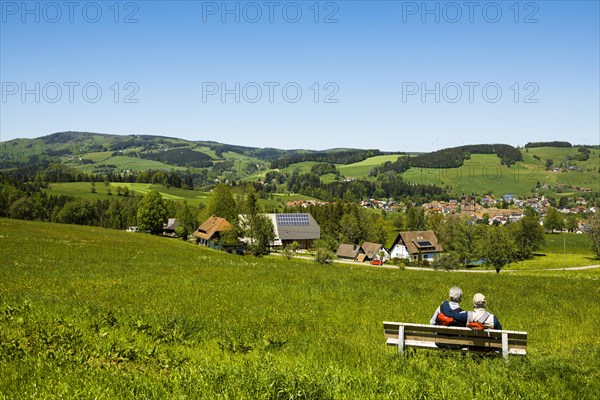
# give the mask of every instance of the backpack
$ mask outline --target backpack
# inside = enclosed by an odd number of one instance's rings
[[[484,313],[478,320],[469,322],[467,323],[467,327],[468,327],[474,330],[482,330],[486,329],[486,328],[484,324],[490,315],[490,313],[488,312],[484,312]]]

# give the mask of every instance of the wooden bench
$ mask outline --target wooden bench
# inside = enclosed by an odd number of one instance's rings
[[[486,330],[480,331],[464,327],[453,327],[395,322],[384,322],[383,324],[387,345],[398,347],[400,353],[403,353],[406,347],[451,350],[475,353],[502,355],[506,359],[511,355],[526,355],[527,332],[500,330]],[[451,348],[443,347],[451,344]],[[440,344],[440,348],[436,343]]]

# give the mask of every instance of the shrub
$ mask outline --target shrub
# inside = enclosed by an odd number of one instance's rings
[[[314,261],[321,264],[328,265],[332,263],[334,258],[334,253],[328,249],[326,248],[320,247],[316,249]]]
[[[437,270],[442,269],[449,271],[450,270],[457,269],[461,266],[461,262],[457,254],[453,252],[449,252],[435,259],[432,264],[433,268]]]
[[[283,255],[287,260],[291,260],[295,255],[300,246],[298,242],[294,241],[283,249]]]

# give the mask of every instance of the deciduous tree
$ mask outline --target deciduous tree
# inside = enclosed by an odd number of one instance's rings
[[[525,211],[525,216],[518,221],[517,223],[510,226],[514,239],[516,245],[518,249],[518,258],[522,260],[530,258],[535,251],[539,250],[545,241],[543,228],[540,224],[540,218],[538,212],[528,206]]]
[[[589,228],[586,233],[590,240],[591,246],[597,257],[600,258],[600,210],[597,210],[596,212],[588,214],[587,221]]]
[[[139,229],[144,230],[148,230],[154,233],[160,233],[164,224],[168,217],[167,210],[165,206],[164,201],[161,195],[158,191],[154,190],[145,194],[138,204],[137,219]]]
[[[544,227],[547,231],[554,232],[555,229],[561,231],[564,227],[564,220],[563,215],[558,212],[555,208],[549,207],[546,212],[546,216],[544,218]]]
[[[426,223],[425,218],[424,211],[422,207],[413,206],[409,208],[407,212],[406,225],[408,230],[413,231],[418,231],[426,229]]]
[[[224,218],[233,226],[237,226],[238,212],[238,208],[234,198],[230,189],[227,185],[220,183],[213,190],[210,195],[208,202],[206,213],[207,216],[215,216]]]
[[[501,269],[515,260],[517,249],[512,236],[508,230],[501,226],[489,227],[485,236],[483,250],[483,255],[488,266],[492,266],[498,274]]]

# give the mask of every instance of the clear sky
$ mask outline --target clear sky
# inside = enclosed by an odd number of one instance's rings
[[[576,144],[600,144],[599,92],[600,9],[598,1],[459,1],[455,2],[357,1],[229,1],[29,2],[0,0],[0,67],[1,94],[0,139],[29,138],[70,130],[122,134],[152,134],[261,147],[324,149],[339,147],[372,148],[393,151],[428,151],[456,145],[499,142],[522,146],[529,141],[568,140]]]

